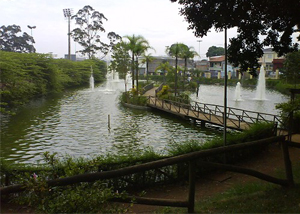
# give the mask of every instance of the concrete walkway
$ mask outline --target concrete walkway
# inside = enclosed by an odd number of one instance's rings
[[[153,88],[147,91],[142,95],[144,96],[155,96],[155,90],[159,87],[153,87]]]

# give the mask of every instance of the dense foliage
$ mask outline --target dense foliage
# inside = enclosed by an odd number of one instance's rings
[[[264,46],[272,46],[274,50],[280,56],[287,53],[292,52],[298,49],[298,44],[292,42],[292,33],[299,31],[300,21],[299,11],[300,5],[300,0],[238,0],[229,0],[225,1],[221,0],[171,0],[171,2],[177,2],[181,5],[180,14],[184,16],[189,25],[189,29],[194,31],[195,36],[200,37],[206,36],[210,29],[214,27],[218,31],[231,28],[236,27],[238,33],[237,37],[230,39],[230,45],[228,49],[229,59],[235,67],[239,65],[242,71],[247,71],[248,68],[252,69],[253,75],[256,75],[255,70],[258,66],[258,60],[263,54],[263,50]]]
[[[211,48],[210,46],[206,54],[206,57],[210,57],[224,55],[225,53],[225,49],[222,47],[211,46]]]
[[[300,83],[300,51],[296,52],[294,52],[287,54],[284,63],[283,75],[282,75],[284,79],[286,79],[289,83],[298,84]]]
[[[294,101],[290,101],[285,103],[281,103],[276,105],[276,108],[280,110],[280,115],[283,121],[283,128],[285,128],[291,130],[292,132],[296,132],[299,133],[300,131],[300,96],[298,96]]]
[[[0,27],[0,50],[4,51],[25,53],[35,52],[35,49],[33,45],[35,42],[32,36],[31,36],[25,32],[20,36],[18,35],[22,32],[20,26],[14,25],[4,26],[4,25]]]
[[[87,60],[79,62],[75,62],[64,59],[54,59],[45,54],[35,54],[17,53],[0,51],[0,61],[1,81],[0,85],[1,91],[0,90],[1,100],[1,110],[2,112],[28,102],[33,98],[47,95],[51,93],[60,92],[64,89],[77,86],[88,84],[92,65],[95,81],[98,82],[103,81],[106,73],[106,67],[104,62],[95,60]]]

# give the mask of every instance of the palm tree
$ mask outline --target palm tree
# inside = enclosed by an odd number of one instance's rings
[[[189,59],[193,59],[196,55],[198,55],[196,51],[195,52],[193,47],[189,47],[184,44],[182,44],[181,51],[181,58],[183,58],[185,63],[185,67],[183,77],[183,89],[184,91],[185,76],[187,69],[187,64]]]
[[[166,49],[166,53],[170,56],[175,57],[175,97],[177,94],[177,80],[178,64],[178,58],[181,58],[181,50],[184,44],[180,43],[175,43],[177,44],[172,44],[169,48],[169,45]]]
[[[135,77],[134,70],[135,66],[137,72],[138,70],[138,57],[148,49],[150,48],[148,41],[142,36],[141,35],[135,36],[133,33],[133,36],[125,36],[129,41],[127,44],[127,46],[131,53],[131,63],[132,81],[132,88],[134,88],[134,83]],[[137,76],[137,91],[138,89],[138,72],[136,74]],[[136,60],[136,66],[135,65],[135,58]]]
[[[142,63],[146,63],[146,77],[148,83],[148,79],[149,67],[149,63],[153,61],[155,58],[149,54],[147,55],[145,54],[143,55],[144,59],[143,58]]]
[[[170,66],[169,62],[164,62],[166,63],[162,63],[158,65],[155,71],[156,71],[160,70],[164,72],[163,74],[164,76],[164,83],[165,81],[165,77],[166,73],[167,73],[171,70],[171,66]]]

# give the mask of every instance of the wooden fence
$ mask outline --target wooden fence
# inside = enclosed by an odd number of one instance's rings
[[[174,200],[158,199],[138,197],[130,197],[121,200],[125,202],[129,202],[134,198],[136,203],[151,205],[183,207],[187,207],[189,213],[194,213],[195,195],[195,188],[196,174],[195,163],[199,164],[204,167],[215,168],[246,174],[269,182],[283,186],[292,186],[294,185],[292,169],[288,148],[290,146],[300,147],[298,143],[286,141],[285,136],[278,136],[261,140],[250,142],[211,149],[201,151],[193,152],[186,154],[167,158],[160,160],[109,171],[81,174],[74,176],[47,181],[48,187],[70,185],[82,182],[93,182],[99,180],[117,178],[121,176],[142,172],[149,170],[156,169],[180,163],[189,163],[189,190],[187,200],[182,201]],[[199,161],[199,158],[208,157],[214,155],[237,151],[243,149],[248,149],[257,146],[280,142],[283,149],[283,157],[285,165],[286,179],[281,179],[267,175],[257,171],[232,165],[203,161]],[[2,187],[0,190],[0,194],[3,195],[20,192],[26,190],[23,185],[11,185],[13,186]],[[119,201],[122,199],[116,199],[113,201]]]

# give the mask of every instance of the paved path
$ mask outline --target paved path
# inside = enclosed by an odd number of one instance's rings
[[[142,95],[144,96],[155,96],[155,90],[159,87],[153,87],[153,88],[147,91]]]

